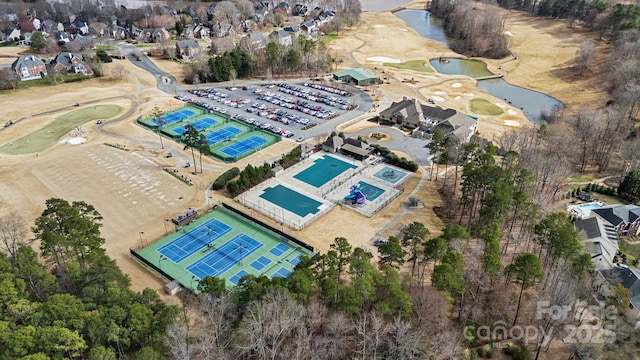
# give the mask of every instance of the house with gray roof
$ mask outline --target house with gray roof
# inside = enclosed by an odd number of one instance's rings
[[[68,52],[62,52],[57,55],[50,63],[51,67],[56,73],[61,74],[77,73],[81,73],[85,75],[90,75],[91,71],[85,62],[80,54]]]
[[[65,30],[64,26],[61,22],[57,22],[50,19],[49,19],[42,21],[42,30],[46,32],[51,34],[55,31],[63,31]]]
[[[87,23],[79,20],[77,20],[72,23],[71,22],[70,28],[71,32],[82,35],[87,35],[89,32],[89,28]]]
[[[616,232],[620,235],[638,235],[640,232],[640,206],[634,205],[613,205],[590,210],[595,215],[600,217],[613,227]]]
[[[274,39],[275,42],[281,46],[285,46],[286,47],[291,46],[293,42],[292,39],[291,33],[288,32],[282,29],[273,32],[269,35]]]
[[[618,251],[618,235],[612,225],[605,223],[600,217],[592,217],[590,218],[576,221],[574,225],[579,234],[579,239],[584,251],[590,254],[593,263],[596,270],[602,270],[614,268],[614,258]]]
[[[191,59],[201,53],[201,49],[197,41],[188,39],[186,40],[178,40],[176,43],[176,55],[181,57],[184,59]]]
[[[0,33],[0,40],[5,41],[16,41],[20,39],[21,31],[16,27],[9,27],[11,28],[3,29]]]
[[[627,320],[638,328],[640,325],[640,271],[637,269],[631,269],[624,265],[618,265],[610,269],[598,271],[600,279],[596,278],[596,282],[600,282],[597,287],[602,295],[609,296],[611,292],[611,288],[620,284],[625,288],[631,292],[630,303],[630,311],[626,313]]]
[[[459,142],[464,143],[468,142],[477,130],[477,121],[474,119],[453,109],[444,109],[439,107],[424,105],[417,100],[404,97],[402,101],[394,102],[386,109],[382,111],[379,115],[382,120],[396,124],[413,131],[412,135],[416,137],[428,137],[430,133],[436,129],[441,129],[445,136],[454,136]]]
[[[17,60],[12,63],[11,67],[18,75],[22,81],[37,79],[39,79],[47,75],[47,70],[45,65],[43,61],[36,57],[32,55],[25,56],[19,56]]]
[[[330,136],[322,145],[322,149],[327,152],[336,153],[344,144],[344,139],[339,136]]]

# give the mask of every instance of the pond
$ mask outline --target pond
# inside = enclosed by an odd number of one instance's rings
[[[548,112],[557,107],[563,108],[562,103],[556,99],[545,94],[532,90],[509,84],[501,78],[478,81],[477,85],[478,89],[503,100],[512,106],[521,109],[529,120],[535,122],[543,121],[542,111]],[[420,10],[403,10],[394,14],[404,20],[407,25],[426,38],[448,45],[448,41],[443,29],[442,22],[438,19],[434,19],[428,11]],[[439,73],[453,75],[466,75],[472,77],[479,77],[492,75],[484,62],[476,60],[450,58],[446,59],[434,59],[430,61],[431,66]]]
[[[362,11],[375,12],[382,12],[392,10],[407,4],[412,0],[388,0],[384,1],[378,0],[360,0]]]

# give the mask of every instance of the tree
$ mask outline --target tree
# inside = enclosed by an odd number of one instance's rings
[[[616,284],[618,285],[612,287],[610,294],[607,300],[607,305],[611,305],[616,307],[619,312],[623,313],[629,309],[631,296],[631,292],[621,284]]]
[[[122,78],[129,73],[127,69],[121,64],[116,64],[118,65],[115,65],[112,71],[113,71],[113,76],[118,79],[120,80],[124,79]]]
[[[435,266],[432,276],[432,283],[435,288],[451,296],[455,293],[463,294],[466,290],[466,286],[464,280],[464,270],[465,262],[462,254],[454,250],[449,249],[444,255],[442,259],[442,264]]]
[[[399,240],[397,237],[391,236],[387,241],[382,243],[378,245],[378,251],[380,259],[381,264],[387,264],[393,267],[397,268],[404,263],[405,254],[403,250]]]
[[[419,254],[423,248],[425,242],[427,237],[430,233],[428,229],[421,223],[417,222],[413,222],[407,226],[402,239],[402,245],[409,248],[408,253],[409,256],[408,261],[410,261],[412,265],[411,270],[412,277],[415,273],[416,264],[419,258]]]
[[[594,57],[595,53],[595,45],[593,41],[589,40],[584,40],[586,41],[581,42],[579,47],[576,52],[576,56],[575,60],[577,66],[580,71],[580,75],[582,76],[585,69],[587,69],[589,61]]]
[[[636,203],[640,198],[640,173],[636,170],[632,170],[626,174],[624,178],[621,182],[617,190],[618,196],[632,203]]]
[[[166,123],[166,122],[162,115],[164,114],[162,112],[157,105],[155,105],[152,111],[152,113],[155,119],[157,132],[160,139],[161,147],[161,149],[164,149],[163,141],[161,132],[162,128]],[[195,159],[194,162],[195,164]]]
[[[205,135],[201,133],[200,133],[197,139],[197,146],[199,154],[200,167],[200,171],[202,174],[203,170],[202,161],[202,157],[203,153],[206,154],[210,154],[210,146],[208,141]]]
[[[272,71],[274,70],[280,60],[281,56],[280,54],[280,50],[275,42],[272,41],[267,44],[267,62]]]
[[[0,249],[4,251],[9,255],[12,265],[15,265],[15,259],[17,255],[18,247],[26,242],[26,231],[27,229],[23,219],[17,212],[15,212],[0,217]]]
[[[32,33],[31,42],[31,47],[35,52],[39,52],[44,48],[45,44],[45,39],[43,33],[39,31],[37,31]]]
[[[544,274],[542,271],[541,263],[537,256],[531,253],[526,253],[519,255],[515,258],[513,263],[509,265],[505,268],[505,274],[509,277],[515,276],[512,281],[521,285],[518,298],[518,302],[514,319],[513,324],[515,326],[519,314],[523,292],[535,284],[535,282],[544,278]]]
[[[215,277],[210,276],[206,276],[198,282],[198,291],[204,293],[208,294],[214,297],[218,297],[225,293],[226,293],[226,280]]]
[[[338,300],[340,290],[341,280],[341,276],[343,272],[345,267],[349,262],[352,250],[352,246],[351,246],[346,238],[342,237],[338,237],[334,239],[334,243],[330,244],[330,248],[334,251],[332,252],[328,252],[333,254],[335,259],[336,268],[337,272],[335,281],[337,285],[336,294],[336,303]]]
[[[194,169],[194,174],[197,174],[197,169],[195,155],[194,148],[198,148],[199,144],[200,134],[198,130],[191,124],[187,124],[185,127],[185,131],[183,136],[183,140],[185,144],[185,149],[190,147],[192,154]]]
[[[180,21],[176,21],[175,26],[176,34],[179,38],[181,36],[184,30],[184,24]]]

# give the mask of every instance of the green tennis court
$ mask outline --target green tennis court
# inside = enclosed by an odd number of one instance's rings
[[[138,251],[131,250],[132,255],[148,267],[170,279],[179,282],[183,287],[197,291],[198,281],[207,276],[213,276],[226,279],[228,287],[236,286],[241,277],[248,274],[259,276],[275,277],[288,275],[300,260],[302,255],[313,257],[313,248],[287,235],[254,222],[245,214],[225,205],[215,209],[183,228]]]

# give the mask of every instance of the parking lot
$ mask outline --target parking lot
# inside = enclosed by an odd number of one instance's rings
[[[371,99],[364,92],[354,89],[348,90],[312,82],[284,83],[274,84],[245,84],[234,86],[207,87],[187,90],[183,95],[175,96],[180,100],[191,102],[220,113],[227,114],[233,118],[293,140],[300,141],[321,134],[329,134],[337,125],[361,115],[371,108]]]

